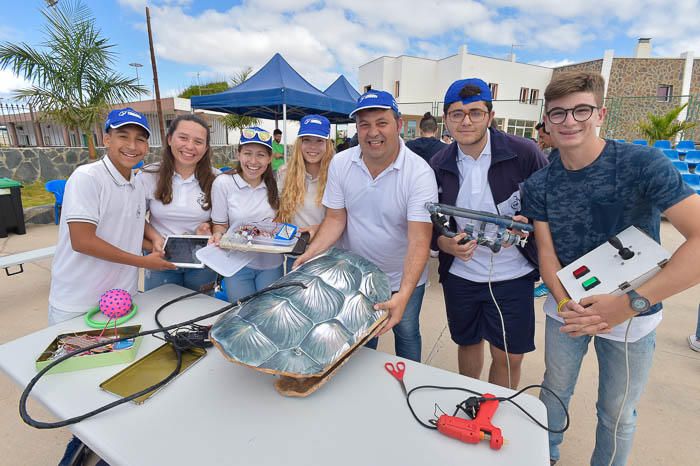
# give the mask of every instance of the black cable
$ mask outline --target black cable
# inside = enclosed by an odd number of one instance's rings
[[[19,411],[21,419],[27,424],[38,429],[49,429],[63,427],[77,423],[156,390],[165,385],[179,374],[182,363],[182,352],[188,348],[173,343],[173,337],[167,332],[181,328],[223,313],[268,291],[291,286],[308,287],[303,282],[291,281],[282,284],[272,285],[243,298],[234,304],[229,304],[210,313],[182,322],[163,327],[157,317],[164,309],[173,304],[201,293],[194,292],[183,295],[173,299],[160,306],[156,311],[156,322],[159,328],[116,339],[98,343],[75,350],[59,358],[54,360],[38,372],[30,381],[21,394],[19,402]],[[166,341],[169,341],[178,358],[176,369],[163,380],[141,391],[115,401],[78,416],[57,422],[49,422],[37,421],[30,416],[27,410],[27,402],[29,395],[36,384],[47,372],[57,365],[73,356],[107,345],[138,337],[152,335],[157,333],[163,333]],[[174,339],[176,343],[181,343],[184,339]]]
[[[488,401],[511,402],[536,424],[543,429],[551,433],[563,433],[569,428],[570,422],[569,414],[562,400],[550,389],[542,385],[529,385],[508,397],[504,397],[484,398],[482,393],[461,387],[440,386],[428,385],[421,385],[414,388],[407,392],[406,400],[411,413],[418,423],[424,427],[431,429],[438,429],[435,425],[426,423],[417,416],[411,404],[410,399],[411,395],[417,391],[426,389],[449,390],[456,390],[470,393],[479,397],[476,401],[480,403]],[[546,390],[554,396],[561,405],[567,418],[563,429],[551,429],[536,419],[526,410],[513,400],[524,392],[533,388],[538,388]],[[454,416],[461,410],[471,417],[471,413],[465,408],[470,399],[466,399],[457,405]]]

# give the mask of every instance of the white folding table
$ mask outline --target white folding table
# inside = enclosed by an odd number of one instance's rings
[[[359,349],[328,383],[307,398],[285,398],[274,390],[274,377],[227,361],[217,349],[212,348],[204,358],[142,405],[127,404],[72,426],[71,430],[112,466],[227,464],[250,465],[441,465],[549,465],[547,434],[510,403],[500,403],[492,423],[501,428],[507,443],[498,451],[490,449],[486,440],[475,445],[463,443],[422,427],[414,420],[407,406],[399,384],[384,368],[384,362],[401,360],[394,356],[364,348]],[[114,400],[114,396],[101,390],[97,385],[126,366],[120,365],[44,376],[31,394],[60,419],[72,417]],[[34,360],[58,334],[86,328],[81,319],[74,319],[39,331],[0,346],[0,368],[22,387],[36,374]],[[406,360],[405,382],[408,388],[426,384],[464,387],[500,396],[512,394],[510,390],[432,367]],[[144,330],[155,328],[153,315],[158,305],[190,291],[175,285],[166,285],[136,296],[140,311],[130,323],[141,323]],[[436,404],[451,415],[455,405],[468,396],[465,392],[425,390],[411,397],[416,412],[425,422],[433,417]],[[163,311],[161,321],[168,325],[211,312],[227,303],[201,295],[175,304]],[[516,398],[518,402],[541,422],[546,423],[546,408],[536,397],[526,394]],[[139,348],[139,359],[163,342],[149,335]]]

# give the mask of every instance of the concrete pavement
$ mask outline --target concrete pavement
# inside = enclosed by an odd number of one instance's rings
[[[698,452],[697,435],[700,429],[700,354],[688,349],[686,337],[695,330],[700,288],[696,287],[665,301],[664,321],[657,330],[657,349],[649,383],[638,408],[638,425],[633,452],[629,465],[688,465],[697,463]],[[12,465],[49,465],[57,463],[70,436],[68,429],[41,431],[24,425],[18,415],[18,400],[21,389],[2,373],[0,383],[0,463]],[[47,326],[47,305],[51,260],[26,265],[24,273],[9,278],[0,271],[0,344],[12,340]],[[566,435],[562,450],[561,466],[588,464],[595,437],[595,404],[597,397],[597,365],[595,353],[592,349],[584,360],[578,385],[570,407],[572,425]],[[426,291],[421,318],[423,341],[423,363],[457,372],[456,349],[447,329],[442,291],[436,276],[437,259],[430,259],[430,285]],[[28,234],[21,236],[13,235],[0,239],[0,256],[55,245],[57,236],[57,227],[53,225],[28,225]],[[544,315],[541,309],[544,298],[536,299],[536,351],[525,356],[521,386],[541,383],[544,370]],[[662,224],[662,244],[672,253],[684,239],[669,223]],[[381,338],[379,350],[393,353],[393,338],[389,335]],[[30,412],[41,419],[49,419],[49,415],[38,403],[31,403]],[[468,457],[469,446],[465,446],[465,461]],[[487,355],[483,379],[489,364]]]

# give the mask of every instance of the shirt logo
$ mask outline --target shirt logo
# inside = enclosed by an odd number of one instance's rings
[[[201,208],[204,209],[205,207],[206,202],[205,201],[205,195],[203,192],[199,194],[197,201]]]

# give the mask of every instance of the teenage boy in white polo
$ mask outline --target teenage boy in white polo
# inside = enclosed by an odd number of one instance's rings
[[[106,120],[104,142],[107,154],[99,161],[78,167],[67,181],[59,230],[58,244],[52,266],[52,275],[49,299],[49,325],[81,315],[97,304],[101,294],[112,288],[121,288],[134,295],[137,291],[138,267],[161,270],[176,268],[173,264],[164,260],[161,253],[153,253],[147,256],[141,255],[145,217],[145,196],[142,186],[135,184],[132,167],[140,162],[148,152],[150,131],[146,117],[130,108],[112,110]]]
[[[379,335],[394,328],[396,355],[417,361],[421,359],[421,339],[419,327],[419,317],[427,276],[426,264],[428,260],[432,226],[424,203],[437,201],[437,185],[431,168],[421,157],[407,149],[400,137],[402,122],[395,99],[387,92],[371,90],[360,97],[355,110],[349,115],[356,120],[359,145],[337,154],[331,162],[323,202],[327,209],[325,218],[308,250],[294,262],[296,267],[329,248],[343,236],[344,247],[372,261],[389,276],[393,293],[391,300],[375,305],[377,309],[387,310],[390,317]],[[367,345],[376,349],[376,337]]]
[[[699,282],[700,277],[700,197],[687,186],[669,160],[658,149],[601,139],[595,130],[603,124],[606,112],[603,102],[605,80],[599,73],[569,72],[555,75],[545,91],[545,122],[556,148],[550,164],[525,181],[522,214],[534,220],[541,276],[551,291],[543,307],[546,314],[544,385],[554,392],[567,406],[574,391],[582,362],[593,336],[599,370],[596,441],[591,460],[592,466],[625,465],[631,451],[637,416],[636,407],[646,385],[654,354],[656,328],[662,320],[661,301]],[[595,295],[573,302],[555,274],[559,270],[632,225],[636,226],[658,242],[661,212],[686,239],[663,269],[647,282],[623,295]],[[539,396],[548,409],[548,426],[559,430],[564,424],[564,412],[552,394],[543,390]],[[559,459],[563,434],[549,433],[551,464]]]

